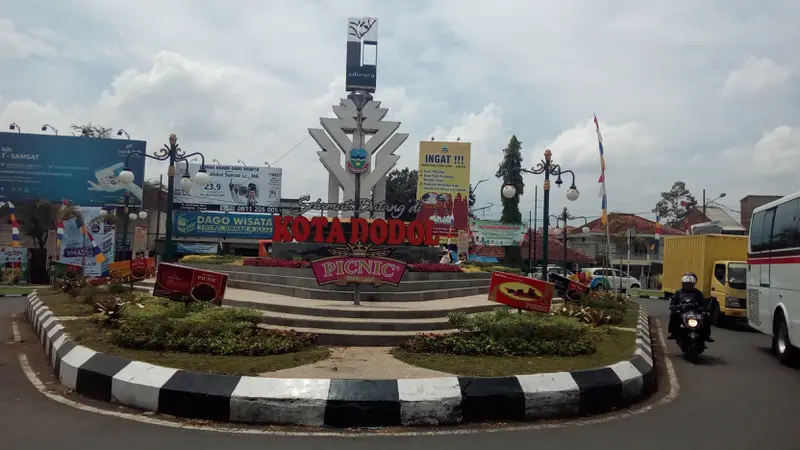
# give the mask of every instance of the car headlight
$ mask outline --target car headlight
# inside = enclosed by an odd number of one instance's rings
[[[687,320],[688,327],[695,328],[698,326],[698,320],[693,318],[691,318]]]

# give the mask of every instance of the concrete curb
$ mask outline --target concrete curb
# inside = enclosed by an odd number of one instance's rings
[[[58,319],[33,292],[28,296],[26,315],[32,324],[61,383],[80,394],[98,400],[181,417],[228,422],[325,426],[336,428],[455,424],[468,422],[541,420],[602,413],[628,406],[652,393],[656,387],[649,323],[646,311],[640,308],[635,355],[629,360],[592,370],[489,378],[467,377],[449,377],[426,379],[373,380],[321,379],[284,379],[217,375],[167,368],[104,354],[76,344],[67,335]]]
[[[27,294],[0,294],[0,298],[15,298],[26,297]]]

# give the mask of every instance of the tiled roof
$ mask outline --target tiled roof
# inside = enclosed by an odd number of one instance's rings
[[[548,257],[548,262],[554,262],[563,261],[563,256],[564,246],[558,238],[551,235],[549,236]],[[469,252],[481,256],[500,258],[504,258],[504,247],[481,246],[479,247],[473,247]],[[567,257],[570,262],[594,262],[593,257],[577,249],[567,246]],[[523,259],[527,259],[530,250],[528,244],[527,233],[526,237],[521,247],[519,247],[520,253]],[[536,253],[534,258],[538,260],[542,258],[542,245],[537,245],[535,249]]]
[[[610,213],[608,216],[610,234],[616,234],[623,233],[630,228],[634,228],[637,234],[655,234],[655,230],[656,222],[633,214],[623,213]],[[605,233],[605,228],[600,218],[590,222],[587,226],[592,233]],[[660,232],[661,235],[685,235],[685,232],[662,224]],[[570,231],[571,234],[581,233],[580,229]]]

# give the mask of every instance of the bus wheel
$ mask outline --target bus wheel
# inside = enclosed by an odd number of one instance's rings
[[[773,351],[776,355],[781,363],[787,365],[791,365],[794,361],[795,355],[795,351],[790,340],[788,328],[785,320],[783,314],[779,314],[775,326],[775,330],[773,334],[772,347]]]

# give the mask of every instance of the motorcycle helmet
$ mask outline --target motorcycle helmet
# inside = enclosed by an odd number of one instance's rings
[[[696,284],[697,280],[696,276],[692,273],[685,273],[681,279],[682,287],[682,289],[687,289],[694,288]]]

